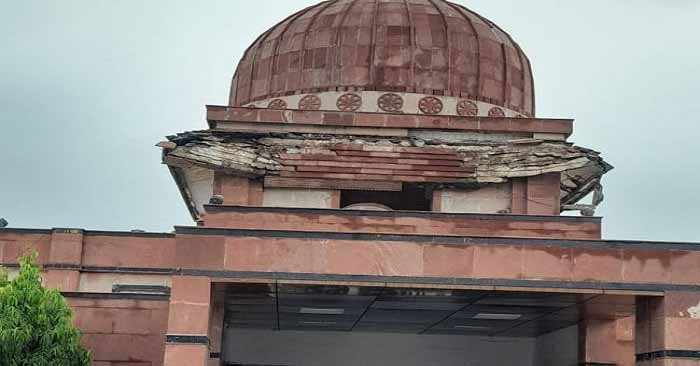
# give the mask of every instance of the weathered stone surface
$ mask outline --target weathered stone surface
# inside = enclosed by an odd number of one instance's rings
[[[230,105],[245,105],[253,101],[309,92],[338,91],[382,91],[394,96],[401,92],[422,93],[439,96],[461,96],[492,103],[532,116],[535,110],[533,79],[529,60],[516,42],[495,24],[461,5],[443,1],[413,0],[410,5],[389,1],[362,0],[358,1],[342,0],[318,3],[282,21],[261,35],[246,51],[238,65],[231,87]],[[402,103],[389,98],[383,105],[385,110],[397,111]],[[429,111],[434,112],[437,108],[433,106]]]
[[[481,185],[506,182],[515,178],[540,176],[552,173],[561,173],[562,205],[572,204],[599,187],[602,175],[613,168],[600,157],[598,152],[562,142],[525,139],[498,141],[450,140],[425,140],[414,138],[357,137],[348,135],[295,134],[248,134],[232,132],[200,131],[184,133],[169,138],[178,147],[164,151],[164,163],[176,168],[202,167],[243,177],[256,178],[275,176],[304,178],[376,181],[419,182],[429,184],[454,185]]]

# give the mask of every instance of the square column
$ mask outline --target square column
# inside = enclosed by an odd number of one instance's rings
[[[634,343],[634,316],[615,319],[591,319],[583,321],[579,325],[579,359],[580,365],[600,366],[604,365],[629,366],[635,366]]]
[[[647,297],[638,299],[636,328],[638,335],[636,341],[636,358],[638,366],[695,366],[700,365],[700,292],[681,292],[669,291],[662,297],[655,298]]]
[[[584,318],[579,324],[579,365],[606,365],[629,366],[635,365],[635,312],[636,300],[635,296],[611,295],[602,295],[585,302],[580,310]]]
[[[173,276],[172,285],[164,361],[164,366],[206,366],[209,358],[209,340],[208,336],[210,319],[211,285],[209,277],[183,276]]]
[[[546,174],[524,178],[516,178],[511,180],[512,184],[511,211],[512,214],[534,215],[552,215],[556,216],[560,215],[560,195],[561,173],[548,173]]]
[[[224,325],[225,302],[226,288],[226,283],[212,283],[212,290],[209,329],[209,355],[208,366],[218,366],[223,365],[222,350],[222,344]]]
[[[526,191],[527,195],[527,201],[526,206],[528,215],[560,215],[560,195],[561,173],[548,173],[542,175],[534,176],[528,178]]]

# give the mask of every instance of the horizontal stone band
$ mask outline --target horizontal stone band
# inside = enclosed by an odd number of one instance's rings
[[[209,340],[207,336],[185,335],[166,335],[166,343],[173,344],[196,344],[207,345],[209,344]]]
[[[663,350],[657,351],[644,353],[636,355],[636,361],[646,361],[659,359],[664,358],[679,358],[700,359],[700,350]]]
[[[264,237],[287,238],[322,239],[368,241],[411,242],[436,243],[442,245],[518,245],[541,246],[571,247],[601,249],[630,249],[664,251],[669,250],[700,251],[700,246],[696,244],[686,243],[603,240],[596,241],[591,240],[528,238],[508,238],[486,237],[433,235],[393,234],[361,233],[306,231],[272,230],[237,229],[179,226],[175,226],[175,230],[178,235],[216,235],[236,237]]]

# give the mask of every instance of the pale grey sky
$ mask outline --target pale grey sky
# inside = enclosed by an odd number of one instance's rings
[[[316,1],[298,0],[214,1],[0,0],[0,214],[15,227],[78,227],[90,229],[170,231],[173,225],[192,224],[168,170],[159,164],[159,149],[152,146],[165,136],[178,132],[206,128],[204,104],[226,104],[230,79],[242,52],[259,34],[294,11]],[[458,0],[503,27],[519,42],[533,62],[539,117],[575,117],[574,142],[598,150],[617,168],[605,177],[606,200],[598,213],[603,216],[606,238],[687,241],[700,241],[698,210],[700,206],[700,24],[700,0],[600,0],[586,1]]]

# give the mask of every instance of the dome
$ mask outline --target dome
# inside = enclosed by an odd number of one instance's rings
[[[265,108],[386,112],[531,117],[535,110],[532,72],[529,60],[515,41],[494,23],[460,5],[442,0],[333,0],[319,3],[293,14],[258,37],[246,51],[233,77],[229,105]]]

